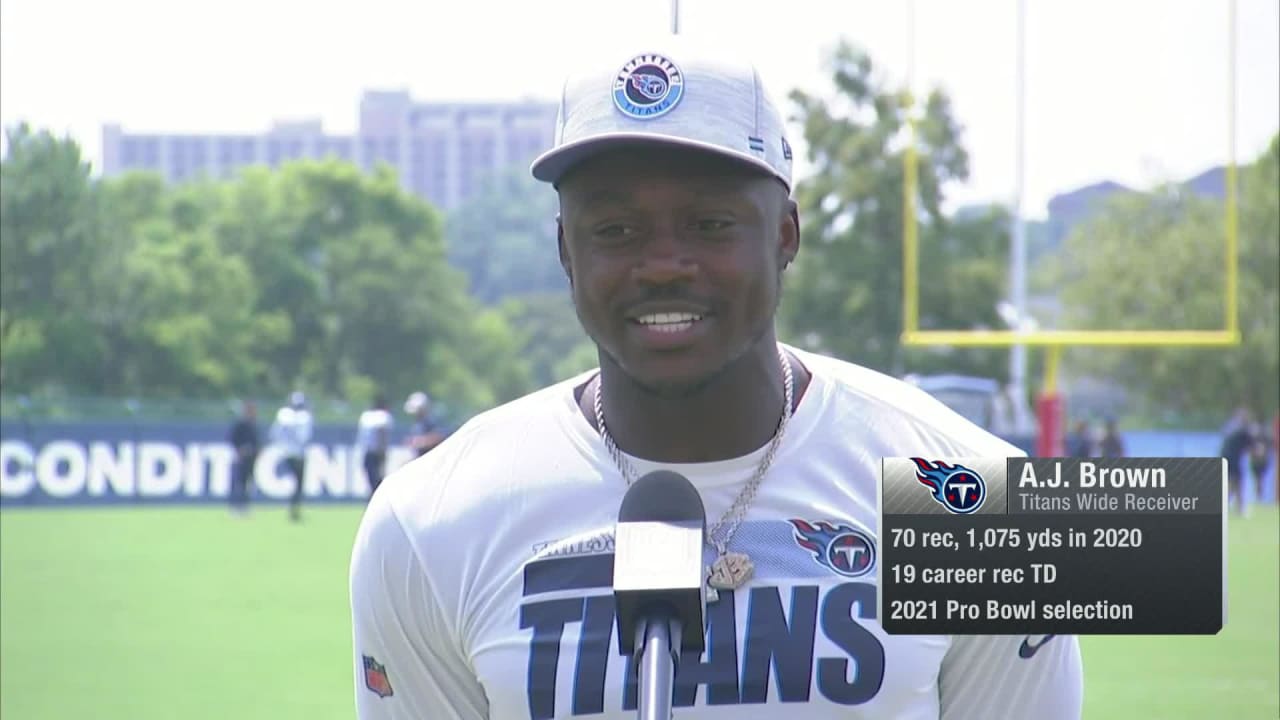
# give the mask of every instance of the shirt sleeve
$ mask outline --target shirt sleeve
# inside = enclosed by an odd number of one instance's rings
[[[1006,718],[1010,720],[1078,720],[1082,715],[1083,692],[1083,668],[1078,641],[1075,636],[1032,635],[1028,636],[955,636],[942,664],[939,680],[941,720],[982,720],[990,718]]]
[[[388,494],[374,493],[357,534],[350,567],[350,594],[353,628],[356,707],[358,720],[484,720],[488,717],[487,700],[430,585],[430,581],[408,537],[392,509]]]

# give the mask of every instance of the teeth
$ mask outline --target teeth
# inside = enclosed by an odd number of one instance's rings
[[[644,315],[637,318],[637,322],[649,326],[658,326],[656,329],[673,331],[687,329],[692,323],[702,319],[701,315],[679,312],[677,313],[657,313]]]

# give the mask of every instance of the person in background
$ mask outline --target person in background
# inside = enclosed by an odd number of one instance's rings
[[[271,440],[283,447],[285,464],[295,480],[295,484],[289,507],[289,518],[296,523],[301,519],[301,504],[304,486],[305,468],[305,451],[307,443],[311,440],[313,429],[313,419],[308,409],[305,395],[300,391],[295,391],[290,396],[288,405],[279,409],[271,430]]]
[[[363,466],[367,476],[370,488],[370,496],[376,491],[385,473],[385,468],[391,433],[394,427],[394,420],[387,408],[387,402],[383,394],[378,394],[370,408],[361,413],[358,422],[356,443],[357,451],[363,459]]]
[[[1068,457],[1079,458],[1087,458],[1095,455],[1090,428],[1086,420],[1077,420],[1072,431],[1067,438],[1065,450]]]
[[[1271,450],[1268,435],[1262,423],[1255,423],[1251,429],[1251,441],[1246,452],[1254,497],[1260,498],[1264,497],[1264,487],[1265,477],[1271,458]]]
[[[1245,453],[1253,443],[1252,422],[1252,414],[1246,406],[1239,406],[1222,431],[1224,437],[1219,454],[1226,460],[1229,492],[1229,499],[1234,497],[1237,510],[1241,516],[1247,515],[1247,495],[1244,491],[1245,470],[1243,466]]]
[[[1113,418],[1107,418],[1105,425],[1105,429],[1098,448],[1100,456],[1106,458],[1120,458],[1126,456],[1124,441],[1118,429],[1117,421]]]
[[[229,441],[235,452],[231,476],[230,504],[232,515],[244,515],[248,513],[250,487],[252,486],[254,470],[260,447],[260,442],[255,403],[246,400],[242,403],[240,415],[230,428]]]
[[[407,399],[404,406],[404,412],[414,418],[408,442],[417,457],[424,455],[443,440],[443,435],[437,428],[430,416],[431,400],[425,392],[414,392]]]

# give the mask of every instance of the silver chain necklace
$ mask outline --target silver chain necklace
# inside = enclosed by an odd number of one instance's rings
[[[739,526],[756,497],[758,490],[775,458],[791,415],[794,395],[794,379],[790,364],[781,347],[777,348],[784,381],[784,404],[778,427],[757,468],[725,513],[708,531],[708,539],[717,552],[717,558],[707,571],[708,588],[707,599],[711,603],[718,600],[718,590],[739,588],[753,575],[754,566],[750,557],[743,553],[728,553],[728,547]],[[617,446],[605,424],[602,399],[601,378],[597,375],[593,401],[595,418],[599,432],[609,452],[629,487],[637,478],[637,473]]]

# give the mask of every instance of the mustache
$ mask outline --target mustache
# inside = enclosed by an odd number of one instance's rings
[[[716,299],[702,294],[692,292],[687,288],[674,285],[664,285],[645,289],[622,300],[619,305],[624,308],[630,308],[640,304],[656,302],[677,302],[703,306],[714,309],[720,304]]]

